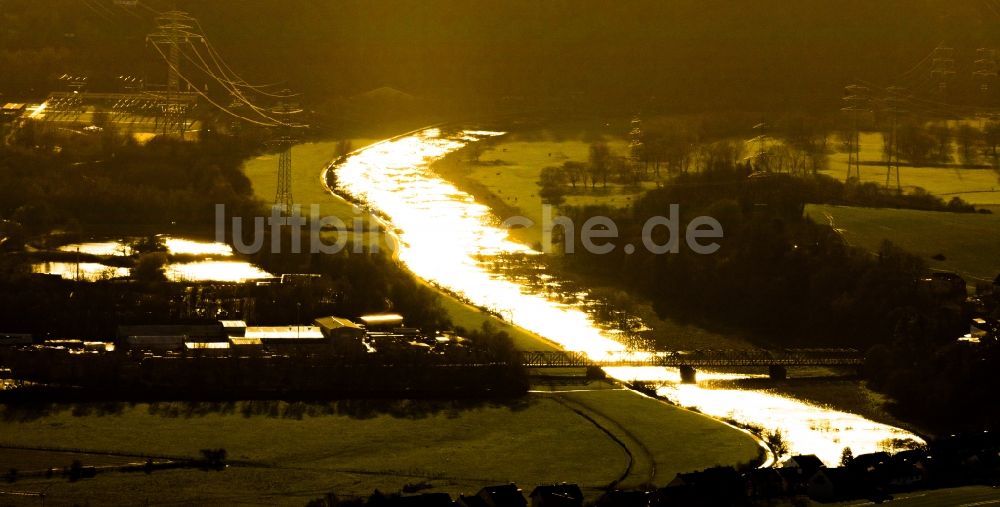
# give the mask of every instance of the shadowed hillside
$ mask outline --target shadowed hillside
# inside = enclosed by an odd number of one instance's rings
[[[353,96],[386,85],[414,95],[470,105],[503,97],[524,103],[557,97],[584,105],[699,110],[735,107],[746,110],[801,108],[828,110],[838,107],[842,87],[856,77],[886,83],[916,64],[942,41],[956,48],[957,82],[972,71],[975,49],[1000,42],[999,15],[985,1],[887,0],[729,2],[713,0],[611,2],[558,0],[544,3],[528,0],[452,3],[441,0],[412,1],[340,2],[256,0],[220,0],[211,2],[177,1],[177,8],[191,11],[233,66],[255,82],[280,81],[319,100]],[[0,90],[6,98],[51,88],[63,72],[89,73],[94,83],[112,85],[119,74],[144,74],[150,82],[162,81],[165,72],[142,42],[152,25],[152,9],[167,9],[172,2],[148,0],[136,7],[122,9],[110,0],[74,1],[1,0]]]

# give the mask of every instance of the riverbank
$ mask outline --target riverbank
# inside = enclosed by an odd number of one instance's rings
[[[647,329],[639,332],[647,341],[662,349],[675,350],[698,349],[730,349],[753,348],[767,342],[766,338],[744,336],[732,330],[720,328],[708,330],[692,323],[681,323],[659,316],[648,301],[623,289],[612,281],[598,280],[575,273],[562,271],[556,268],[551,272],[561,279],[574,281],[575,286],[584,287],[591,294],[606,301],[617,309],[641,318]],[[498,215],[524,214],[525,210],[540,208],[541,202],[537,194],[525,194],[530,191],[537,191],[537,176],[550,157],[548,153],[533,157],[537,160],[512,165],[496,163],[496,170],[489,174],[473,166],[461,152],[450,153],[450,161],[433,165],[433,169],[481,203],[502,202]],[[835,371],[814,369],[795,373],[815,379],[784,382],[757,380],[752,388],[800,400],[810,404],[859,415],[872,421],[892,426],[915,429],[913,424],[905,424],[889,412],[886,401],[868,390],[856,380],[838,380],[825,391],[825,377],[844,373]],[[490,160],[496,156],[511,160],[521,159],[514,151],[522,142],[507,143],[502,140],[493,141],[491,147],[483,152],[482,160]],[[521,229],[513,231],[512,237],[526,244],[535,237]],[[604,202],[593,194],[589,203],[620,207],[628,202]],[[584,151],[577,149],[572,158],[585,157]],[[608,192],[607,196],[618,196],[617,192]],[[511,193],[520,188],[515,198]],[[545,141],[546,150],[552,143]]]
[[[199,403],[78,403],[3,408],[0,420],[0,445],[83,452],[157,456],[197,456],[200,449],[227,449],[230,467],[220,474],[186,470],[157,471],[152,474],[102,474],[95,478],[68,484],[64,479],[25,479],[4,487],[10,491],[47,491],[47,504],[77,503],[118,504],[162,500],[168,490],[172,501],[191,503],[235,503],[261,500],[280,505],[302,505],[310,499],[333,491],[342,498],[365,497],[376,488],[388,493],[415,483],[429,491],[472,494],[484,485],[514,482],[529,491],[534,485],[566,481],[580,484],[588,498],[593,499],[611,482],[632,488],[651,481],[662,486],[677,473],[706,468],[719,463],[740,464],[756,459],[758,447],[750,437],[734,437],[729,428],[700,416],[659,403],[601,381],[566,380],[535,386],[529,396],[504,402],[389,400],[353,400],[327,403],[270,401]],[[64,454],[55,451],[48,461],[34,456],[32,462],[60,468],[70,464]],[[16,466],[16,461],[2,464],[5,470]]]

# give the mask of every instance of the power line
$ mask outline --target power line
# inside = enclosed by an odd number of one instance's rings
[[[275,123],[262,122],[249,118],[245,117],[235,113],[213,100],[196,86],[185,76],[177,71],[172,62],[170,62],[168,57],[155,43],[153,46],[169,65],[174,72],[182,79],[199,95],[215,107],[236,118],[259,126],[272,127],[279,126]]]
[[[891,81],[896,82],[903,80],[905,76],[907,76],[915,72],[924,64],[930,61],[934,53],[933,49],[932,51],[927,54],[927,55],[911,68],[899,75]],[[935,47],[939,47],[943,45],[944,41],[940,41]]]
[[[260,126],[297,128],[305,125],[293,124],[275,117],[275,110],[268,110],[255,104],[241,90],[239,84],[229,77],[223,68],[224,62],[220,63],[221,57],[214,56],[211,44],[201,31],[198,20],[181,11],[168,11],[157,16],[158,30],[146,37],[166,61],[169,69],[167,91],[169,104],[172,96],[177,93],[178,81],[182,79],[202,97],[215,107],[234,117]],[[194,84],[181,70],[181,58],[187,61],[213,81],[217,83],[235,99],[234,105],[247,105],[259,119],[253,119],[235,112],[229,107],[224,106],[208,97],[207,93]],[[206,50],[215,63],[214,68],[202,54],[198,43],[204,44]],[[168,52],[163,49],[164,44],[168,48]],[[289,95],[273,95],[284,97]]]
[[[270,93],[262,89],[277,84],[267,85],[255,85],[251,84],[244,79],[231,68],[212,44],[210,40],[206,37],[203,42],[208,50],[208,54],[224,76],[238,86],[245,87],[263,95],[275,98],[289,98],[298,94],[287,95]],[[200,32],[204,35],[205,31],[196,18],[194,21]]]
[[[81,0],[81,3],[88,8],[91,12],[95,14],[109,23],[114,24],[116,20],[114,20],[105,13],[95,7],[91,0]]]
[[[199,58],[200,64],[190,57],[184,49],[179,52],[190,62],[220,84],[228,92],[242,103],[249,106],[255,113],[267,120],[279,125],[292,127],[296,125],[289,124],[272,117],[265,113],[265,109],[258,106],[249,101],[232,83],[218,76],[209,69],[204,59],[196,49],[191,49]]]

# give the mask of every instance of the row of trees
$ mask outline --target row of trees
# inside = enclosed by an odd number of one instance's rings
[[[755,134],[745,129],[735,129],[731,125],[754,121],[750,116],[733,113],[662,117],[654,117],[647,120],[633,119],[627,150],[619,154],[601,139],[591,143],[587,161],[567,160],[562,165],[543,168],[540,175],[540,195],[544,201],[554,204],[562,204],[564,193],[576,191],[580,187],[593,189],[600,185],[606,188],[608,181],[634,186],[644,181],[661,181],[687,173],[694,167],[710,170],[733,167],[744,161],[750,161],[753,170],[767,172],[785,172],[793,174],[815,174],[827,168],[830,154],[835,146],[829,141],[835,125],[827,117],[795,115],[779,118],[773,126],[759,124]]]
[[[893,129],[891,123],[880,128],[883,159],[888,160],[895,158],[916,165],[950,164],[957,161],[963,165],[989,164],[995,167],[1000,165],[1000,154],[997,149],[1000,145],[1000,122],[988,122],[980,128],[966,121],[952,125],[945,121],[930,123],[912,120],[899,123],[895,129],[895,146],[893,142]]]

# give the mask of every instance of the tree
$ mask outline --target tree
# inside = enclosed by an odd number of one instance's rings
[[[966,123],[962,123],[955,131],[955,139],[959,147],[960,151],[961,160],[963,164],[967,165],[974,164],[976,157],[976,151],[975,149],[980,142],[982,135],[981,131]]]
[[[160,252],[143,253],[136,261],[131,272],[132,278],[136,280],[149,282],[166,280],[165,272],[165,268],[168,258],[167,254]]]
[[[590,144],[589,167],[591,182],[591,188],[595,188],[597,179],[601,179],[604,187],[606,187],[607,179],[610,170],[612,154],[606,142],[600,141]]]
[[[560,167],[551,166],[543,168],[540,174],[540,181],[537,183],[542,187],[539,194],[543,201],[549,204],[558,205],[564,203],[564,193],[563,188],[565,183],[566,177],[565,171]]]
[[[551,187],[559,187],[565,185],[566,177],[565,171],[560,167],[550,166],[542,169],[540,173],[540,181],[537,183],[543,187],[553,186]]]
[[[932,138],[934,144],[933,149],[934,154],[937,161],[943,163],[951,162],[952,146],[952,132],[949,126],[944,123],[938,123],[929,128],[929,132]]]
[[[784,439],[780,429],[776,429],[772,432],[769,432],[764,435],[766,444],[770,447],[775,454],[777,458],[788,453],[789,450],[787,444]]]
[[[845,447],[842,452],[840,462],[840,467],[846,467],[850,465],[854,457],[853,452],[850,447]]]
[[[484,141],[479,141],[470,143],[467,147],[468,162],[474,164],[478,164],[482,155],[486,150],[486,145]]]
[[[701,146],[700,155],[704,168],[708,171],[712,171],[729,170],[735,167],[737,163],[742,156],[744,151],[744,144],[732,141],[719,141],[713,143]]]
[[[921,124],[917,123],[906,123],[897,127],[897,149],[899,157],[913,164],[923,164],[931,159],[935,144],[935,140]]]
[[[1000,122],[992,121],[987,123],[983,131],[982,138],[987,153],[995,165],[998,158],[998,145],[1000,145]]]
[[[632,166],[634,165],[631,160],[624,157],[613,157],[611,165],[614,171],[615,176],[620,183],[634,185],[638,183],[639,179],[639,172]]]
[[[562,166],[564,178],[571,184],[572,188],[576,188],[577,182],[583,180],[585,185],[587,167],[584,163],[575,161],[565,161]]]
[[[670,125],[670,128],[662,138],[661,148],[663,157],[668,165],[668,170],[672,173],[686,173],[689,165],[690,159],[696,139],[696,135],[683,123],[679,122],[675,122]]]

